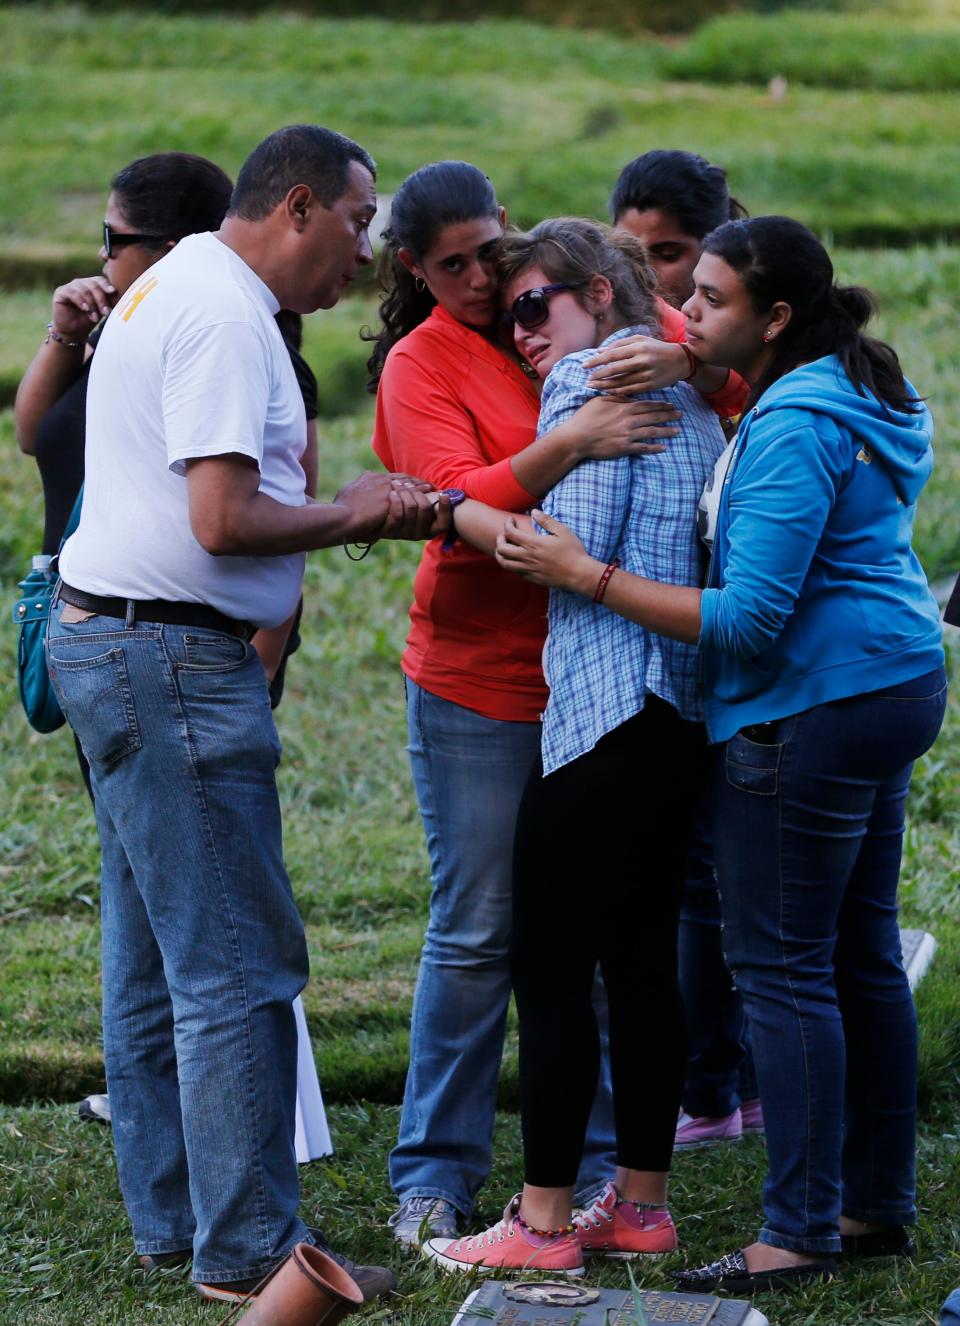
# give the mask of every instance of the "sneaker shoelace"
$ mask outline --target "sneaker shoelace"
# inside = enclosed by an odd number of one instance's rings
[[[405,1200],[397,1212],[388,1218],[387,1224],[391,1227],[412,1218],[418,1217],[422,1218],[431,1212],[442,1199],[430,1197],[413,1197]]]
[[[516,1238],[516,1226],[524,1223],[520,1215],[520,1198],[519,1193],[511,1200],[499,1221],[482,1233],[471,1236],[465,1241],[461,1240],[461,1246],[470,1251],[492,1246],[496,1243],[502,1243],[507,1239]]]
[[[584,1210],[574,1216],[574,1223],[579,1227],[585,1229],[589,1227],[601,1228],[601,1221],[611,1223],[614,1218],[614,1213],[597,1204],[592,1207]]]
[[[514,1219],[502,1219],[493,1226],[479,1234],[470,1236],[461,1245],[468,1251],[478,1250],[486,1246],[490,1247],[497,1243],[503,1243],[506,1238],[515,1238]]]
[[[583,1209],[574,1215],[574,1222],[580,1227],[584,1229],[589,1225],[595,1228],[600,1228],[601,1220],[610,1224],[614,1219],[616,1207],[612,1212],[597,1202],[593,1206]],[[617,1205],[626,1204],[634,1207],[640,1219],[642,1227],[646,1227],[648,1210],[668,1216],[669,1212],[667,1206],[651,1205],[619,1199]]]

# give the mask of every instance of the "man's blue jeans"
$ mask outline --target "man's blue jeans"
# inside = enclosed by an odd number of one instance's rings
[[[522,792],[540,749],[540,724],[492,720],[427,692],[407,679],[409,749],[418,804],[425,830],[433,880],[430,911],[413,1005],[409,1062],[399,1136],[390,1158],[390,1182],[401,1199],[418,1196],[442,1197],[468,1218],[476,1193],[490,1171],[497,1087],[510,992],[508,957],[512,909],[512,856],[515,825]],[[615,1164],[608,1065],[591,1120],[591,1171],[581,1178],[612,1177]]]
[[[194,628],[99,617],[61,624],[62,603],[50,617],[47,658],[57,696],[89,759],[102,851],[104,1053],[120,1181],[138,1252],[155,1254],[194,1247],[194,1278],[214,1282],[260,1277],[308,1233],[297,1215],[298,1181],[294,1149],[296,1034],[292,1003],[308,977],[305,938],[284,867],[275,772],[280,753],[262,668],[252,648],[232,635]]]
[[[940,729],[947,695],[943,669],[912,682],[812,708],[775,724],[744,730],[726,744],[718,780],[716,854],[722,906],[724,952],[746,1005],[766,1126],[770,1168],[764,1185],[762,1243],[809,1254],[830,1254],[839,1250],[839,1215],[891,1225],[915,1220],[916,1017],[901,955],[896,902],[906,798],[913,761],[930,747]]]

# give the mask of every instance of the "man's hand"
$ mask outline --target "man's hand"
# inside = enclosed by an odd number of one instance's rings
[[[52,301],[51,320],[54,331],[65,338],[74,341],[86,339],[90,332],[112,309],[118,298],[118,291],[103,275],[85,278],[77,278],[55,290]]]
[[[429,486],[417,481],[397,483],[391,496],[390,512],[379,537],[395,539],[416,540],[428,539],[447,531],[451,524],[451,508],[449,496],[441,492],[431,491]]]
[[[390,511],[390,498],[394,490],[393,475],[383,473],[363,472],[343,487],[335,496],[333,505],[344,509],[347,514],[348,528],[344,536],[347,541],[372,541],[379,538]]]
[[[430,484],[406,475],[363,473],[344,487],[330,504],[309,501],[301,506],[287,506],[261,492],[259,467],[254,459],[237,453],[187,460],[187,477],[191,531],[204,550],[212,555],[280,555],[357,542],[373,542],[380,538],[426,539],[445,529],[443,513],[438,518]]]
[[[333,505],[345,508],[349,515],[349,531],[345,536],[348,541],[373,541],[380,538],[420,540],[431,537],[435,530],[437,513],[430,484],[408,475],[364,472],[338,492]]]

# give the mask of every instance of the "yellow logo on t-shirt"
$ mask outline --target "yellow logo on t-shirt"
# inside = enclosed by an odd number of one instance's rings
[[[873,454],[868,447],[861,447],[856,456],[856,460],[868,465],[872,463],[873,458]]]
[[[124,303],[119,306],[119,314],[123,321],[128,321],[142,301],[158,284],[156,277],[150,276],[132,290]]]

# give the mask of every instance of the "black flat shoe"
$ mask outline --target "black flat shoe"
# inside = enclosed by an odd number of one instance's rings
[[[892,1256],[913,1257],[916,1252],[916,1245],[908,1230],[902,1225],[894,1225],[883,1229],[856,1235],[841,1235],[841,1257],[847,1260],[854,1260]]]
[[[807,1283],[830,1280],[837,1268],[833,1258],[798,1265],[753,1272],[749,1271],[743,1251],[738,1250],[701,1267],[671,1272],[671,1276],[681,1290],[701,1293],[719,1290],[746,1297],[759,1292],[793,1289]]]
[[[186,1266],[192,1259],[192,1248],[182,1250],[162,1253],[146,1254],[139,1254],[139,1262],[143,1269],[148,1272],[163,1268],[177,1268]]]

